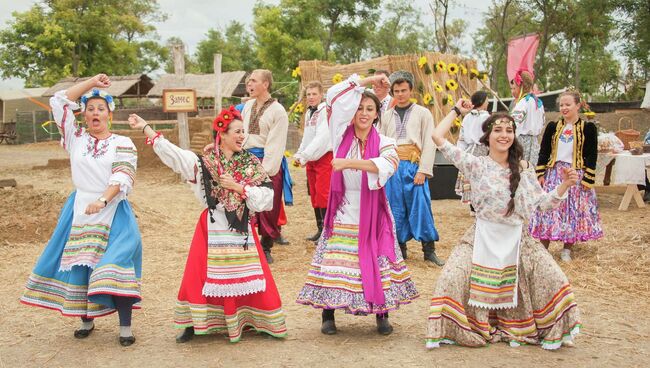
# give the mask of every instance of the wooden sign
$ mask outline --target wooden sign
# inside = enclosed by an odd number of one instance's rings
[[[196,93],[194,89],[164,89],[162,98],[163,102],[163,112],[193,112],[197,111],[197,106]]]

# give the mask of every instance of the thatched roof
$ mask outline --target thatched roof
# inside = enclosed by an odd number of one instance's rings
[[[134,74],[136,75],[120,76],[110,76],[111,82],[111,86],[105,90],[114,97],[141,97],[146,95],[153,86],[152,80],[145,74]],[[80,77],[70,77],[61,80],[47,90],[43,95],[46,96],[51,96],[55,93],[60,90],[66,89],[82,81],[89,79],[91,77],[78,78]]]
[[[0,100],[4,101],[15,100],[30,98],[37,98],[42,97],[47,88],[28,88],[24,89],[14,89],[0,90]]]
[[[190,88],[195,90],[198,98],[215,98],[216,74],[185,74],[182,80],[174,74],[164,74],[156,81],[155,86],[147,93],[148,97],[161,97],[164,89],[179,88]],[[244,96],[246,92],[245,87],[245,82],[246,72],[242,71],[236,71],[232,72],[225,72],[221,74],[222,86],[221,92],[223,97]]]

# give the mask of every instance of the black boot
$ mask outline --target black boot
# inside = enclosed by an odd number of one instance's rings
[[[399,245],[403,259],[406,260],[407,258],[407,247],[406,243],[399,243]]]
[[[443,266],[445,262],[438,258],[435,252],[435,241],[431,241],[429,242],[422,242],[422,248],[424,255],[424,260],[428,262],[432,262],[438,266]]]
[[[323,226],[323,218],[322,213],[320,208],[314,208],[314,212],[316,220],[317,228],[318,229],[316,233],[315,234],[311,236],[306,238],[306,240],[317,242],[321,235]]]
[[[276,243],[280,245],[289,245],[290,243],[287,239],[282,236],[282,234],[279,234],[281,235],[277,238],[273,240]]]
[[[376,317],[377,329],[378,333],[384,335],[388,335],[392,333],[393,332],[393,328],[388,319],[388,313],[385,313],[381,314],[377,314]]]
[[[194,336],[194,328],[192,327],[188,327],[183,330],[183,332],[176,337],[176,342],[179,343],[185,343],[191,340]]]
[[[650,203],[650,187],[646,186],[645,192],[643,197],[643,201],[647,203]]]
[[[274,241],[271,237],[263,235],[260,241],[268,264],[272,264],[273,262],[273,258],[271,255],[271,249],[273,246]]]
[[[332,335],[337,333],[337,329],[335,323],[334,313],[334,309],[323,309],[322,314],[322,320],[321,333],[328,335]]]

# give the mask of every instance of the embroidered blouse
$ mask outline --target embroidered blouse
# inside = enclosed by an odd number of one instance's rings
[[[318,106],[316,111],[311,115],[305,113],[305,121],[302,140],[298,149],[294,156],[303,165],[310,161],[316,161],[328,152],[332,150],[329,135],[329,130],[327,120],[327,116],[326,103],[323,102]]]

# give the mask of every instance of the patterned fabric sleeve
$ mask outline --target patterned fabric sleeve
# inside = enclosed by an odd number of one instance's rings
[[[440,150],[447,159],[451,161],[453,165],[457,167],[462,174],[468,177],[476,171],[480,166],[480,160],[479,158],[468,153],[453,145],[446,139],[442,146],[439,147]]]
[[[166,139],[162,135],[154,140],[153,147],[154,151],[164,164],[180,175],[191,187],[195,196],[203,206],[207,206],[204,190],[202,172],[198,156],[194,153],[188,150],[184,150],[178,147]]]
[[[61,144],[69,153],[72,143],[79,137],[83,131],[83,128],[76,124],[74,110],[79,109],[79,105],[67,98],[66,90],[55,92],[55,95],[49,100],[54,120],[58,128],[61,135]]]
[[[377,190],[382,188],[398,168],[399,160],[393,139],[382,137],[379,157],[370,159],[377,167],[379,171],[376,173],[367,172],[368,178],[368,186],[370,190]]]
[[[120,191],[126,194],[129,194],[133,187],[137,165],[137,150],[135,146],[129,138],[124,137],[124,140],[119,143],[116,147],[116,152],[115,159],[112,164],[112,172],[109,181],[109,185],[120,185]]]
[[[521,213],[524,218],[529,218],[536,209],[538,208],[543,211],[558,207],[561,203],[568,195],[568,191],[561,198],[557,192],[557,188],[552,190],[551,192],[546,192],[541,186],[532,168],[522,170],[520,183],[517,192],[515,208],[518,208],[517,212]]]

